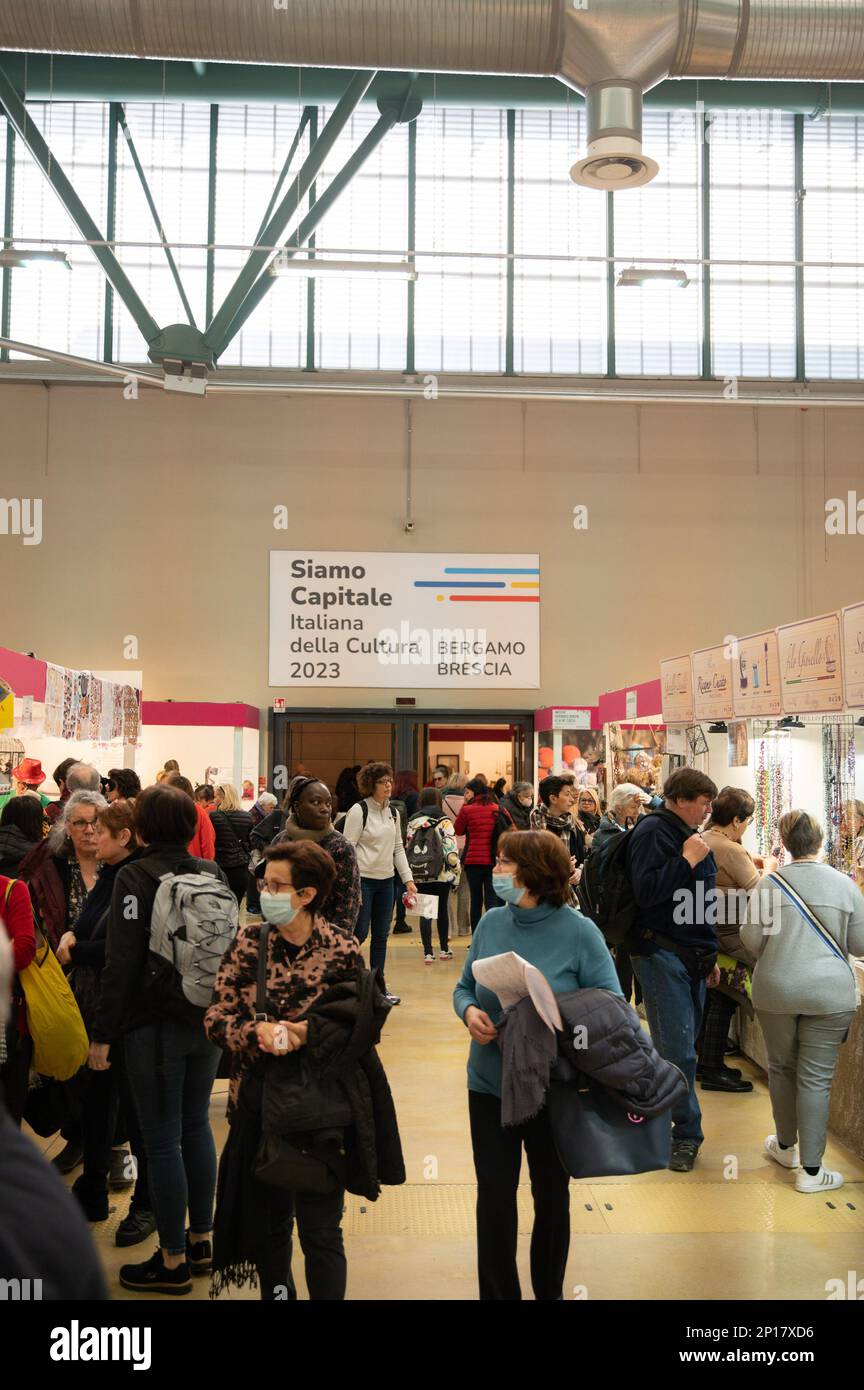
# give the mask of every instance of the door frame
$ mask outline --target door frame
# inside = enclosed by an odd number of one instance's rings
[[[420,726],[433,724],[463,726],[506,723],[516,727],[521,735],[521,766],[517,767],[514,760],[513,780],[533,780],[534,732],[534,710],[482,709],[470,710],[423,708],[356,709],[349,707],[343,709],[296,707],[277,712],[270,706],[268,713],[268,787],[272,787],[276,766],[285,766],[278,759],[286,751],[287,727],[291,722],[345,723],[389,723],[395,725],[396,743],[396,769],[419,767],[420,743]]]

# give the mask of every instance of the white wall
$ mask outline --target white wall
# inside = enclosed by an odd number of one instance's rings
[[[429,743],[429,754],[430,766],[433,766],[439,754],[450,753],[458,754],[460,758],[460,771],[468,772],[471,777],[482,771],[491,783],[503,776],[512,779],[512,743],[509,738],[500,742],[448,740]]]

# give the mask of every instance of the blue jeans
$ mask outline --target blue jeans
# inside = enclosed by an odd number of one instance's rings
[[[373,972],[377,969],[384,970],[394,897],[394,878],[376,879],[361,877],[361,906],[354,935],[362,946],[371,930],[370,967]]]
[[[145,1025],[125,1035],[126,1068],[138,1114],[149,1166],[150,1191],[161,1247],[170,1254],[185,1254],[186,1211],[188,1206],[190,1229],[198,1235],[212,1230],[217,1167],[215,1144],[209,1122],[209,1100],[221,1056],[219,1048],[208,1041],[202,1027],[165,1017],[159,1025]],[[161,1027],[163,1063],[157,1074],[157,1027]]]
[[[660,1055],[680,1068],[688,1082],[688,1094],[672,1108],[673,1141],[686,1140],[701,1144],[704,1138],[701,1122],[701,1110],[696,1092],[695,1077],[697,1061],[696,1040],[699,1033],[707,988],[705,980],[693,980],[681,960],[674,952],[659,948],[652,956],[631,956],[633,967],[642,989],[646,1015],[653,1043]]]

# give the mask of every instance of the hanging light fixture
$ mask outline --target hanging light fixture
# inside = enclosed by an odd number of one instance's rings
[[[685,271],[677,267],[663,268],[640,268],[632,265],[620,272],[616,281],[616,287],[637,287],[672,286],[680,288],[687,288],[691,282]]]
[[[48,250],[31,249],[15,246],[11,244],[0,250],[0,268],[4,269],[27,268],[34,265],[55,265],[69,270],[73,269],[67,253],[58,249]]]
[[[328,275],[333,275],[348,278],[354,276],[397,277],[416,282],[418,275],[415,265],[409,261],[376,261],[340,260],[320,258],[277,256],[268,268],[268,274],[274,278],[288,273],[313,278]]]

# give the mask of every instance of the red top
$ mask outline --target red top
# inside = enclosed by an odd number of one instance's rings
[[[0,914],[13,948],[14,967],[16,976],[32,962],[35,954],[35,934],[33,914],[29,892],[25,882],[0,875]],[[17,1011],[17,1025],[20,1033],[27,1034],[26,1011],[22,1002]],[[20,986],[16,989],[16,980],[13,984],[13,995],[20,993]]]
[[[467,835],[467,850],[464,862],[468,865],[491,865],[493,860],[492,851],[493,833],[499,813],[499,805],[493,798],[486,802],[472,801],[463,805],[458,814],[454,828],[457,835]]]
[[[200,804],[196,802],[195,806],[198,823],[196,832],[188,846],[188,852],[192,856],[209,860],[214,860],[215,844],[215,830],[209,815],[204,810]]]

